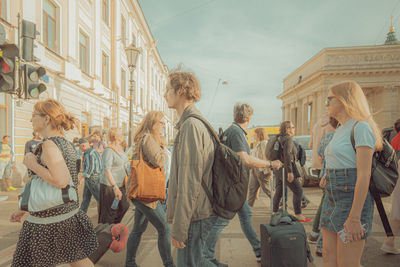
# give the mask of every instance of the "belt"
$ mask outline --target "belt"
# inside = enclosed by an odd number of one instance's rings
[[[345,175],[353,173],[354,173],[358,170],[355,168],[347,168],[345,169],[328,169],[327,168],[326,173],[331,174],[341,175]]]

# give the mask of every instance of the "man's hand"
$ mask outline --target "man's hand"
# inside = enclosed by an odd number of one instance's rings
[[[271,163],[271,168],[272,168],[276,170],[280,169],[283,165],[281,161],[277,160],[273,161]]]
[[[287,181],[290,183],[292,183],[294,180],[294,174],[292,173],[288,173]]]
[[[181,249],[185,248],[186,246],[184,242],[178,241],[171,237],[171,241],[172,245],[176,248]]]

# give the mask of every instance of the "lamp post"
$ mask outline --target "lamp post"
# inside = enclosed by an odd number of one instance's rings
[[[128,67],[130,72],[129,79],[130,86],[129,89],[130,94],[129,97],[129,129],[128,144],[129,148],[133,143],[133,135],[132,131],[133,125],[133,110],[134,88],[135,84],[134,77],[134,71],[136,67],[138,57],[141,52],[141,50],[135,46],[134,42],[125,48],[126,55],[128,63]]]

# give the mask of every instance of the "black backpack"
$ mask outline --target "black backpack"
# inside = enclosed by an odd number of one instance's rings
[[[239,155],[231,149],[222,143],[219,137],[208,122],[202,117],[198,115],[192,114],[188,117],[193,117],[202,121],[210,133],[214,140],[216,145],[215,148],[214,160],[212,168],[212,193],[208,188],[206,182],[202,179],[202,185],[211,203],[215,214],[226,219],[232,219],[241,208],[246,200],[248,187],[248,173],[247,169],[243,164]]]
[[[395,151],[385,137],[383,139],[383,150],[374,152],[372,161],[371,172],[371,176],[370,181],[369,190],[371,194],[374,199],[379,213],[387,236],[393,236],[392,230],[389,223],[384,207],[380,198],[390,196],[393,191],[398,179],[398,160]],[[356,122],[353,126],[351,133],[351,143],[353,147],[354,151],[356,151],[355,144],[354,129],[358,122]]]
[[[270,138],[267,144],[266,149],[266,158],[271,161],[278,160],[282,159],[282,147],[279,139],[279,135],[277,135],[275,136]]]

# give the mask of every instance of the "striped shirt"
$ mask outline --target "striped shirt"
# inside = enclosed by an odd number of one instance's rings
[[[94,175],[98,175],[102,173],[103,172],[103,168],[102,159],[100,155],[95,149],[91,148],[90,148],[84,152],[83,159],[83,171],[82,175],[85,177],[89,177]]]

